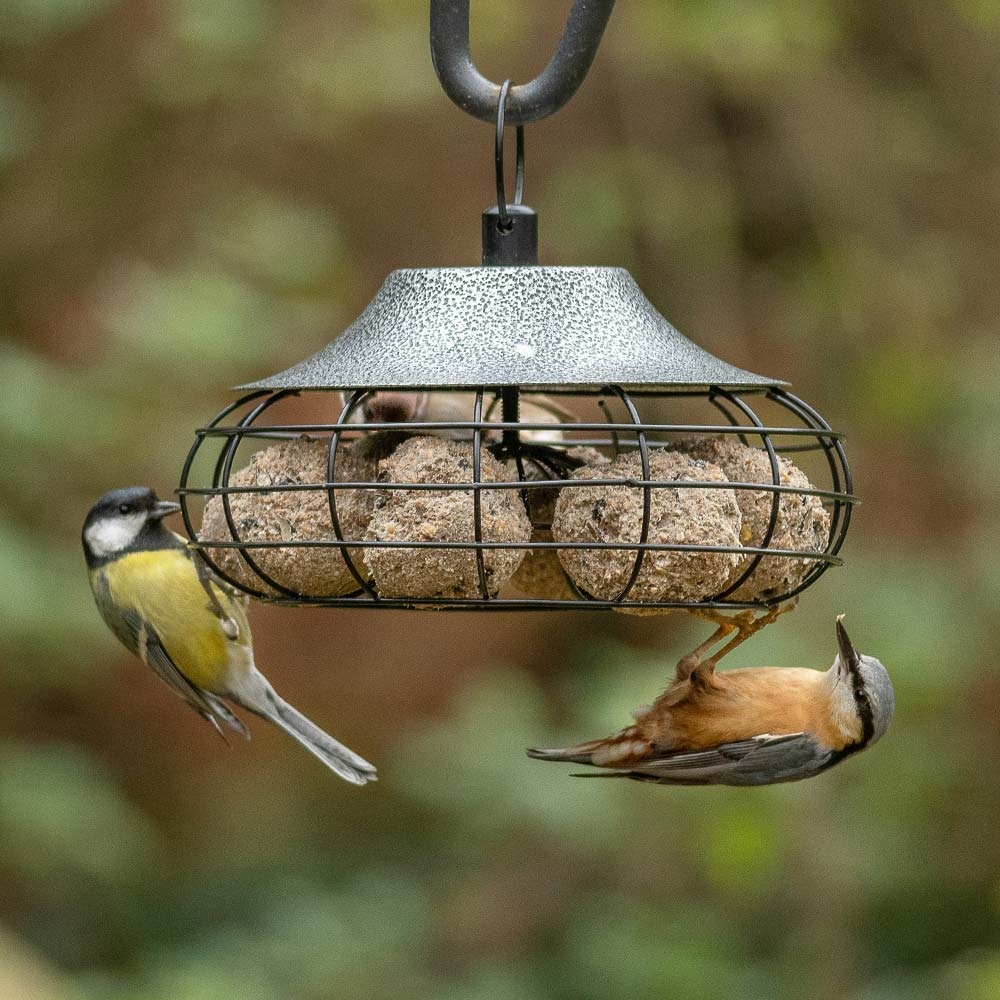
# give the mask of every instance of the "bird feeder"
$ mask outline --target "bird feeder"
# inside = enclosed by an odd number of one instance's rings
[[[340,607],[500,610],[608,608],[641,615],[677,609],[767,609],[796,596],[837,563],[855,499],[841,435],[782,381],[736,368],[694,344],[662,317],[623,268],[538,266],[536,213],[523,204],[524,124],[548,116],[570,99],[588,70],[614,3],[576,1],[557,51],[541,75],[524,86],[496,85],[479,75],[469,56],[468,3],[431,2],[431,43],[435,67],[446,93],[467,112],[495,124],[497,203],[482,214],[483,266],[394,270],[359,317],[319,353],[286,370],[241,387],[242,396],[196,432],[178,490],[191,543],[220,578],[261,601]],[[503,130],[511,124],[517,132],[517,187],[512,204],[505,197]]]

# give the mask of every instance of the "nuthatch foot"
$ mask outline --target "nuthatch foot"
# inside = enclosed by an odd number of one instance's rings
[[[767,667],[715,672],[716,658],[699,664],[697,652],[679,662],[676,681],[650,706],[634,712],[635,723],[613,736],[562,749],[532,749],[527,752],[536,759],[588,764],[609,769],[606,773],[586,776],[621,777],[666,784],[751,786],[798,780],[816,775],[877,741],[887,731],[894,711],[893,687],[881,661],[857,652],[844,629],[840,615],[836,622],[839,652],[829,670]]]

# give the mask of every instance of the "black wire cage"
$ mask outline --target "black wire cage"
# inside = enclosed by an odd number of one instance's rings
[[[396,271],[356,322],[317,356],[258,384],[196,433],[179,489],[187,531],[216,575],[262,601],[310,605],[501,610],[600,608],[655,614],[677,608],[764,609],[797,595],[837,563],[855,499],[841,435],[782,383],[729,366],[686,339],[652,308],[625,270],[611,268],[552,268],[527,266]]]

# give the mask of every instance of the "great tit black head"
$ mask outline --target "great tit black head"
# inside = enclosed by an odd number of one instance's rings
[[[180,510],[180,505],[174,502],[159,500],[154,491],[146,487],[129,487],[111,491],[100,498],[89,511],[83,526],[82,539],[88,566],[92,568],[115,559],[127,552],[178,547],[182,544],[176,535],[166,529],[162,523],[163,518]]]

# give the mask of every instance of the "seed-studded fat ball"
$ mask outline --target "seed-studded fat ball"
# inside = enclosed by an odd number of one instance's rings
[[[733,490],[725,488],[684,488],[685,481],[728,482],[718,465],[673,452],[651,451],[649,455],[650,479],[663,481],[669,485],[651,487],[648,543],[738,546],[742,517]],[[643,518],[644,488],[629,486],[566,485],[559,493],[552,526],[556,542],[639,543]],[[704,600],[723,590],[742,556],[728,552],[646,550],[640,572],[625,600],[647,602]],[[615,599],[631,577],[637,554],[635,550],[567,548],[557,550],[564,568],[578,586],[598,599]],[[577,469],[569,481],[614,477],[643,478],[640,455],[632,453],[618,457],[609,465]]]
[[[555,549],[530,549],[510,581],[510,586],[521,594],[534,598],[554,600],[578,599],[569,582]],[[529,488],[527,490],[527,507],[532,526],[531,541],[553,542],[551,527],[559,491],[558,487]],[[607,466],[610,460],[594,447],[577,446],[566,450],[565,455],[578,465]],[[532,462],[525,462],[525,480],[550,479],[555,477]],[[513,476],[517,475],[515,463],[508,461],[508,472]]]
[[[262,449],[252,456],[248,465],[229,476],[229,485],[258,488],[260,492],[230,493],[230,504],[239,539],[244,542],[279,541],[290,542],[288,546],[246,549],[249,555],[274,581],[302,595],[321,597],[342,596],[360,589],[338,547],[295,547],[295,541],[336,541],[326,489],[275,491],[266,487],[294,484],[323,484],[327,483],[329,442],[303,436]],[[352,482],[375,481],[378,459],[403,438],[394,434],[374,434],[353,440],[342,440],[337,449],[335,481]],[[375,498],[375,489],[336,490],[335,499],[341,533],[346,542],[364,539]],[[208,555],[228,574],[245,585],[271,593],[279,593],[258,578],[235,548],[208,549]],[[221,496],[212,496],[206,505],[200,535],[201,541],[232,541]],[[366,574],[360,547],[349,550],[355,566],[362,575]]]
[[[818,497],[804,494],[780,493],[775,529],[768,548],[823,552],[827,546],[831,517]],[[765,450],[745,445],[734,436],[725,435],[681,442],[677,447],[687,454],[719,465],[731,482],[770,483],[774,482],[769,456]],[[751,575],[729,598],[735,600],[761,600],[785,593],[798,586],[815,564],[814,560],[764,555]],[[738,489],[734,491],[743,516],[741,535],[742,545],[761,547],[771,514],[773,493]],[[808,489],[814,488],[804,473],[786,457],[778,456],[779,485]],[[753,557],[752,553],[741,558],[731,578],[732,583],[744,572]]]
[[[416,542],[474,542],[474,491],[458,489],[456,485],[474,482],[472,445],[429,435],[410,438],[379,463],[379,480],[384,483],[439,483],[450,488],[437,490],[380,489],[366,537],[373,541]],[[380,594],[387,597],[444,598],[469,598],[482,596],[474,548],[401,547],[367,547],[364,558]],[[481,490],[481,537],[484,542],[525,543],[531,536],[531,526],[517,489]],[[488,592],[494,596],[516,570],[524,555],[524,549],[485,548],[482,554]],[[480,453],[480,478],[482,482],[508,481],[505,467],[484,449]]]

